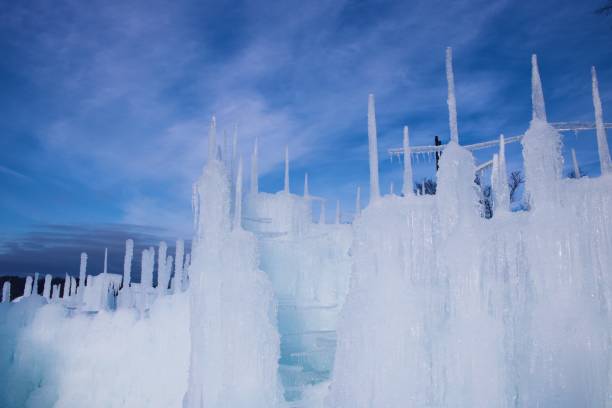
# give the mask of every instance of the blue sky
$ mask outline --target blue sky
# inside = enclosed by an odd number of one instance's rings
[[[304,171],[309,171],[311,193],[342,201],[349,220],[357,184],[367,187],[367,93],[376,94],[382,190],[393,180],[399,188],[402,173],[397,161],[385,160],[387,148],[401,145],[401,126],[410,125],[412,144],[430,144],[434,134],[448,140],[444,47],[453,46],[460,138],[465,144],[524,132],[530,118],[530,54],[538,53],[550,121],[593,121],[589,66],[597,66],[606,120],[612,122],[612,18],[594,14],[602,0],[570,1],[311,1],[256,2],[160,1],[57,1],[1,1],[0,11],[0,273],[29,273],[34,270],[57,272],[77,272],[80,247],[93,252],[93,260],[101,259],[102,247],[130,235],[142,237],[141,246],[162,237],[190,237],[190,185],[199,174],[206,155],[206,133],[211,114],[217,114],[220,133],[238,124],[240,149],[247,162],[255,137],[260,139],[262,190],[275,191],[282,189],[283,145],[290,145],[293,191],[301,193]],[[590,132],[565,135],[566,146],[576,147],[581,166],[591,175],[598,174],[595,137]],[[520,147],[510,148],[510,169],[520,168]],[[432,174],[432,164],[415,164],[416,179]],[[482,162],[493,153],[484,151],[476,158]]]

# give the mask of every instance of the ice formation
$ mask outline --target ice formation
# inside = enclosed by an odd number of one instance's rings
[[[243,196],[243,164],[237,153],[236,129],[231,144],[218,154],[215,117],[210,122],[207,163],[193,189],[194,234],[190,254],[184,240],[177,240],[174,250],[161,241],[158,248],[141,248],[141,273],[131,274],[136,242],[127,239],[122,276],[108,271],[108,251],[99,275],[87,274],[87,254],[83,253],[77,279],[67,273],[62,287],[46,274],[41,297],[37,275],[26,278],[23,296],[11,300],[10,282],[4,282],[0,307],[0,407],[264,407],[287,406],[307,408],[414,407],[479,408],[502,407],[608,407],[612,399],[612,239],[612,178],[605,170],[607,146],[602,144],[603,119],[594,70],[593,94],[602,177],[580,177],[574,151],[571,156],[577,180],[562,179],[561,134],[548,122],[536,56],[532,60],[532,119],[522,139],[527,195],[521,211],[510,211],[505,149],[510,138],[483,144],[500,146],[491,163],[493,212],[490,220],[481,216],[483,193],[475,182],[476,167],[471,151],[458,143],[451,49],[447,51],[450,139],[440,159],[436,194],[413,193],[412,154],[407,126],[403,133],[403,194],[380,195],[374,96],[368,97],[368,136],[370,175],[370,204],[361,211],[361,190],[357,186],[354,217],[342,219],[337,201],[335,223],[325,223],[325,200],[311,190],[305,173],[303,197],[289,190],[289,157],[286,149],[284,188],[276,193],[259,192],[256,141],[251,159],[251,189]],[[313,222],[313,206],[320,205],[319,222]]]
[[[607,174],[612,173],[612,162],[608,145],[606,131],[603,122],[603,113],[601,101],[599,93],[599,86],[595,67],[592,67],[592,86],[593,102],[595,114],[595,120],[598,150],[601,172],[603,174]]]
[[[457,122],[457,112],[455,90],[454,75],[452,63],[452,47],[447,47],[446,52],[446,74],[448,90],[448,96],[447,100],[449,116],[450,140],[459,143],[458,127]]]

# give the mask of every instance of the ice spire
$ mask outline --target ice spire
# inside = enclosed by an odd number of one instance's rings
[[[592,86],[593,102],[595,114],[595,118],[598,152],[600,161],[601,173],[602,175],[612,173],[612,162],[607,141],[607,136],[603,121],[603,111],[599,92],[598,81],[595,67],[592,67]]]
[[[184,262],[184,240],[176,240],[175,267],[175,272],[174,276],[173,289],[175,293],[181,291],[182,291],[183,276],[184,266],[183,262]]]
[[[84,252],[82,252],[80,258],[79,279],[79,288],[76,292],[82,293],[82,288],[86,287],[85,286],[86,273],[87,261],[88,255]]]
[[[26,279],[24,288],[23,297],[29,297],[32,293],[32,285],[33,281],[32,276],[27,276]]]
[[[43,297],[44,297],[48,300],[50,300],[51,290],[51,285],[52,277],[50,274],[46,274],[45,276],[43,290]]]
[[[373,202],[380,198],[378,164],[377,135],[375,111],[375,99],[373,94],[369,94],[368,101],[368,131],[369,153],[370,183],[370,202]]]
[[[409,130],[407,126],[404,126],[403,131],[403,152],[404,162],[403,183],[402,192],[404,196],[409,196],[407,195],[413,194],[412,185],[413,184],[412,171],[411,155],[409,141]]]
[[[234,221],[233,224],[235,230],[241,228],[242,210],[242,188],[243,168],[243,164],[242,157],[240,157],[237,172],[236,181],[234,217]]]
[[[215,160],[215,157],[217,153],[216,134],[216,119],[214,114],[211,119],[208,140],[208,160],[211,161]]]
[[[258,139],[256,138],[254,143],[254,147],[251,160],[251,181],[250,190],[251,194],[258,194],[258,169],[257,165],[258,157]]]
[[[543,91],[540,76],[537,58],[537,54],[533,54],[531,59],[532,65],[532,120],[538,119],[543,121],[547,121]]]
[[[10,297],[11,285],[10,281],[6,281],[3,283],[2,292],[2,303],[5,303],[10,302]]]
[[[341,211],[340,202],[338,199],[336,203],[335,223],[336,224],[340,224],[341,218]]]
[[[75,277],[70,277],[71,283],[71,295],[76,295],[77,286],[77,282]]]
[[[157,275],[158,279],[157,286],[158,291],[162,294],[166,291],[168,284],[168,278],[167,251],[167,245],[165,241],[160,241],[158,252],[158,270]]]
[[[325,202],[323,201],[321,201],[319,219],[319,224],[325,224],[326,219],[325,208]]]
[[[103,275],[108,273],[108,248],[105,248],[104,259]]]
[[[123,280],[123,287],[126,288],[130,286],[131,280],[131,269],[133,257],[134,243],[133,239],[127,239],[125,244],[126,246],[124,259]]]
[[[356,217],[361,214],[361,191],[360,186],[357,186],[355,204],[355,217]]]
[[[305,173],[304,180],[304,197],[307,198],[310,196],[309,191],[308,174],[309,173]]]
[[[459,143],[458,129],[457,122],[457,113],[455,92],[454,75],[452,63],[452,48],[447,46],[446,51],[446,73],[448,89],[448,96],[447,101],[449,113],[449,117],[450,137],[451,141],[456,141],[454,142]]]
[[[495,197],[494,204],[496,210],[507,211],[510,209],[510,198],[509,187],[507,181],[507,173],[505,151],[505,137],[501,133],[499,143],[499,153],[497,157],[497,161],[498,175],[497,184],[493,186]]]
[[[39,282],[39,272],[35,272],[34,280],[33,285],[33,291],[32,289],[33,294],[38,295],[39,289],[38,280]]]
[[[290,192],[289,181],[289,150],[287,145],[285,148],[285,157],[284,178],[284,192],[288,194]]]
[[[572,160],[574,175],[576,179],[582,178],[581,177],[581,175],[576,155],[575,149],[572,148],[571,151]]]

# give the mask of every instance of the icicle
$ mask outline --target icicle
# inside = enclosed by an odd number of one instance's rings
[[[608,174],[612,173],[612,162],[608,145],[606,131],[604,127],[602,106],[599,92],[598,81],[595,67],[592,67],[592,86],[593,102],[595,114],[595,118],[597,141],[599,158],[600,162],[601,174]]]
[[[370,202],[374,202],[380,198],[378,163],[377,136],[375,109],[375,100],[373,94],[369,94],[368,103],[368,131],[369,153],[370,183]]]
[[[82,289],[85,285],[85,281],[87,262],[88,257],[86,253],[82,252],[80,257],[79,278],[79,287],[77,291],[77,293],[82,293],[84,289]]]
[[[389,193],[390,195],[394,195],[394,183],[395,182],[391,181],[389,187]]]
[[[158,248],[158,252],[157,285],[157,289],[160,294],[164,294],[167,288],[168,284],[168,270],[166,262],[167,260],[167,245],[165,241],[161,241]]]
[[[76,278],[74,277],[70,277],[70,281],[71,285],[70,287],[71,291],[71,295],[76,295],[77,283]]]
[[[38,295],[39,290],[38,286],[39,276],[39,272],[35,272],[33,284],[32,294]]]
[[[131,270],[133,257],[134,243],[133,239],[127,239],[125,244],[126,244],[125,254],[124,259],[123,282],[123,287],[126,288],[130,286],[131,282]]]
[[[575,148],[574,150],[572,147],[571,151],[573,168],[575,178],[577,179],[581,178],[581,174],[576,156]]]
[[[337,200],[336,205],[335,222],[335,224],[340,224],[341,216],[340,202],[341,201]]]
[[[448,96],[447,101],[449,113],[449,117],[450,137],[451,141],[459,143],[458,129],[457,122],[457,112],[455,92],[454,75],[452,63],[452,48],[447,46],[446,51],[446,73],[448,89]]]
[[[235,199],[234,220],[233,225],[234,223],[234,229],[241,229],[242,209],[242,187],[243,181],[242,183],[243,164],[242,157],[240,157],[238,167],[236,181]]]
[[[6,303],[10,302],[11,283],[8,280],[3,283],[2,292],[2,303]]]
[[[215,155],[217,154],[216,131],[216,119],[214,114],[211,119],[208,140],[208,160],[210,161],[215,160]]]
[[[543,91],[540,76],[537,57],[534,53],[531,60],[532,64],[532,120],[539,119],[537,120],[547,121]]]
[[[183,284],[184,280],[183,276],[184,266],[184,240],[177,240],[176,245],[175,268],[175,273],[173,287],[175,293],[183,290]]]
[[[51,277],[50,273],[45,275],[43,290],[43,297],[47,299],[48,300],[50,300],[52,275]]]
[[[319,219],[319,224],[325,224],[326,220],[325,209],[325,202],[323,201],[321,201]]]
[[[258,157],[258,140],[256,137],[255,141],[251,161],[251,183],[250,190],[251,194],[258,194],[258,169],[257,165]]]
[[[361,214],[361,190],[360,186],[357,186],[355,204],[355,212],[356,216]]]
[[[412,186],[413,182],[412,173],[412,167],[411,154],[409,140],[409,130],[407,126],[404,126],[403,131],[403,150],[404,162],[403,183],[402,192],[404,196],[407,196],[413,194]]]
[[[284,192],[288,194],[290,192],[289,183],[289,150],[287,145],[285,148],[285,157],[284,178]]]
[[[307,198],[309,197],[309,190],[308,177],[308,173],[305,173],[304,180],[304,197]]]

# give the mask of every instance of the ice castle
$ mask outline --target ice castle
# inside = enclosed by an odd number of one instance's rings
[[[444,407],[470,408],[513,407],[612,407],[612,166],[595,69],[591,76],[601,177],[580,177],[575,152],[572,159],[577,178],[562,178],[562,139],[558,128],[548,122],[536,56],[532,58],[532,119],[524,135],[490,141],[500,149],[491,162],[492,218],[482,217],[480,188],[474,181],[477,168],[471,151],[459,142],[451,49],[446,50],[450,143],[434,149],[442,152],[435,196],[413,191],[411,156],[420,149],[410,146],[408,127],[403,131],[403,187],[400,194],[380,192],[375,101],[371,94],[367,103],[370,180],[369,204],[362,210],[358,188],[353,222],[342,223],[338,204],[334,223],[325,223],[325,200],[310,193],[306,174],[303,197],[290,193],[289,153],[286,149],[284,188],[278,193],[259,192],[257,168],[258,148],[256,143],[251,157],[250,188],[243,192],[243,161],[237,154],[235,137],[231,149],[219,149],[216,137],[216,120],[212,118],[208,139],[208,159],[193,189],[194,235],[190,249],[179,239],[171,252],[165,242],[134,255],[134,241],[127,240],[123,275],[104,272],[95,276],[87,273],[87,254],[82,254],[78,278],[67,275],[64,285],[52,285],[52,277],[28,277],[23,296],[11,300],[9,283],[4,284],[0,314],[0,407],[324,407],[331,408]],[[523,211],[511,211],[504,145],[521,141],[526,179]],[[133,256],[141,256],[140,282],[132,280]],[[319,205],[322,219],[314,223],[312,208]]]

